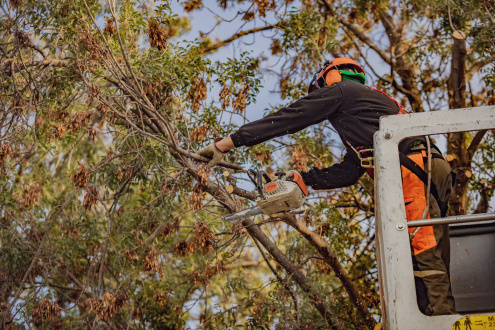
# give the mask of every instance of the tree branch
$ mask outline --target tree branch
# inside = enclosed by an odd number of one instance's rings
[[[367,45],[377,53],[386,63],[391,64],[391,58],[382,50],[369,38],[360,30],[354,25],[340,16],[334,9],[334,4],[332,4],[330,0],[324,0],[325,9],[329,12],[331,16],[336,17],[338,21],[354,34],[357,38]]]
[[[268,30],[276,28],[279,28],[281,24],[277,22],[277,24],[270,25],[249,30],[239,32],[235,34],[229,38],[222,41],[216,44],[204,48],[198,49],[198,53],[201,54],[207,53],[216,50],[221,47],[225,46],[231,42],[244,36],[247,35],[262,31]]]
[[[268,259],[265,253],[261,247],[259,242],[253,237],[252,238],[266,263],[269,267],[272,272],[276,277],[280,284],[288,291],[291,296],[294,303],[295,310],[296,314],[296,320],[298,321],[299,318],[298,305],[297,299],[294,292],[292,291],[287,282],[283,280],[283,279],[280,275],[272,265]]]
[[[491,56],[491,57],[484,61],[479,61],[472,65],[471,68],[469,68],[465,74],[465,81],[468,82],[471,80],[475,73],[476,73],[482,68],[489,63],[493,63],[491,62],[495,61],[495,54]]]
[[[488,130],[481,130],[476,133],[467,149],[467,163],[471,163],[473,156],[480,144]]]
[[[475,213],[487,213],[490,207],[489,203],[491,196],[492,196],[495,189],[495,177],[493,177],[488,183],[484,184],[482,182],[482,185],[480,193],[480,200],[474,212]]]
[[[30,67],[46,66],[50,65],[54,67],[66,67],[70,63],[66,60],[54,59],[48,59],[26,63],[22,63],[22,68],[16,65],[13,59],[8,60],[4,61],[0,67],[0,72],[10,72],[11,74],[22,70],[23,69]],[[13,62],[11,67],[11,62]]]
[[[328,244],[319,236],[314,233],[301,222],[297,220],[294,216],[288,213],[284,213],[280,217],[281,220],[293,227],[317,249],[319,253],[323,256],[325,261],[329,264],[334,271],[336,276],[340,279],[342,283],[349,295],[351,301],[356,307],[369,329],[374,329],[376,322],[366,307],[366,304],[352,282],[349,276],[338,260]]]
[[[287,271],[302,290],[309,295],[309,298],[314,307],[315,307],[328,323],[331,328],[343,329],[343,327],[340,321],[335,314],[326,304],[320,295],[315,291],[311,287],[302,273],[285,255],[261,230],[251,219],[246,218],[241,220],[245,228],[254,239],[258,240],[279,264]]]
[[[5,327],[5,322],[8,314],[9,314],[11,309],[16,303],[20,295],[23,290],[23,286],[27,278],[30,274],[34,266],[37,261],[40,254],[49,235],[52,228],[59,216],[75,195],[79,190],[79,188],[76,188],[59,208],[57,212],[50,220],[45,230],[45,234],[33,258],[29,267],[24,274],[18,289],[14,296],[13,300],[10,303],[3,314],[2,319],[0,324]]]

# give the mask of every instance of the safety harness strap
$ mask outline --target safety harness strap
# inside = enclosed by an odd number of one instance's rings
[[[412,160],[405,154],[401,152],[399,152],[400,163],[414,174],[426,185],[428,184],[428,177],[426,172],[417,164]],[[439,201],[439,194],[435,184],[431,181],[431,192],[437,202]],[[432,158],[439,158],[443,159],[443,156],[433,153],[431,153]]]
[[[341,136],[342,141],[350,147],[352,151],[356,154],[360,162],[361,167],[365,168],[369,176],[374,180],[374,164],[373,147],[368,147],[360,146],[355,148],[346,140]],[[367,87],[386,96],[398,106],[399,110],[397,114],[406,114],[408,113],[400,103],[382,91],[372,87],[366,86]]]
[[[402,165],[408,169],[418,177],[426,186],[428,182],[428,177],[426,172],[418,165],[403,153],[399,151],[399,156],[401,165]],[[431,182],[431,189],[430,191],[434,197],[440,209],[441,217],[443,217],[446,215],[448,208],[448,201],[442,201],[439,196],[438,190],[433,182]],[[431,153],[431,157],[434,158],[445,160],[441,154]],[[455,177],[453,180],[455,181]]]
[[[415,271],[413,272],[415,277],[423,278],[429,276],[438,275],[442,275],[447,273],[445,271],[435,270],[425,270],[423,271]]]
[[[399,107],[399,111],[398,114],[406,114],[408,113],[399,102],[394,99],[384,92],[382,91],[369,86],[365,86],[367,87],[382,94],[386,96],[391,100]]]

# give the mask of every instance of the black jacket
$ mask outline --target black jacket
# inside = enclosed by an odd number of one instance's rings
[[[385,95],[354,81],[343,81],[317,90],[288,106],[259,120],[243,125],[238,131],[231,135],[235,147],[254,145],[282,135],[291,134],[328,119],[341,138],[355,147],[362,147],[373,148],[373,135],[379,128],[379,118],[382,116],[398,114],[399,110],[398,105]],[[342,162],[321,170],[314,168],[307,172],[302,173],[305,183],[315,189],[330,189],[348,186],[357,182],[364,172],[354,151],[344,142],[348,151]]]

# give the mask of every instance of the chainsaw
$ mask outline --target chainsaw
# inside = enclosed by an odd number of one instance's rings
[[[247,171],[248,176],[255,185],[259,193],[255,200],[257,205],[232,214],[225,217],[223,220],[229,222],[238,220],[244,218],[261,214],[270,215],[280,212],[282,212],[301,207],[304,203],[308,192],[307,186],[305,185],[299,172],[295,170],[284,172],[279,172],[275,173],[276,177],[273,181],[265,172],[256,172],[252,170]]]

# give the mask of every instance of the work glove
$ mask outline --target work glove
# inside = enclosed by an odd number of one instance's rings
[[[198,152],[198,154],[204,157],[211,159],[207,164],[208,167],[211,167],[215,166],[222,161],[226,152],[225,153],[221,151],[216,147],[215,142],[216,142],[223,139],[221,138],[217,138],[214,142],[205,147],[201,148]]]

